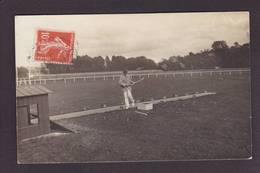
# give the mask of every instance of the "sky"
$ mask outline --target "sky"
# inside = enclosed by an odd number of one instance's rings
[[[71,31],[75,32],[75,46],[78,51],[78,55],[88,55],[92,57],[97,56],[106,56],[121,55],[127,57],[145,56],[158,62],[164,58],[180,55],[181,56],[186,55],[190,52],[198,52],[205,49],[210,49],[213,42],[217,40],[225,40],[230,47],[235,42],[242,44],[249,42],[249,12],[201,12],[199,13],[163,13],[129,14],[68,15],[49,15],[15,16],[15,35],[16,57],[16,66],[40,65],[36,62],[27,60],[27,56],[33,56],[33,49],[36,38],[36,33],[38,29],[45,29],[64,32]]]

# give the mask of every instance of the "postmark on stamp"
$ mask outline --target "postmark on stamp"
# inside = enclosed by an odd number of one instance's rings
[[[43,30],[37,30],[36,46],[34,59],[37,61],[42,61],[51,63],[55,63],[70,64],[72,60],[74,45],[74,40],[75,36],[74,32],[62,32]]]

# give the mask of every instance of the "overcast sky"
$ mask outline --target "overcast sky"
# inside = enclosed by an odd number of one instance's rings
[[[163,58],[167,58],[173,55],[185,55],[191,52],[197,52],[204,49],[210,49],[213,41],[220,40],[225,40],[230,45],[237,41],[241,44],[249,42],[249,12],[220,12],[216,13],[169,13],[139,14],[124,14],[102,15],[63,15],[19,16],[15,16],[15,22],[16,62],[17,66],[24,66],[29,65],[25,58],[33,53],[32,48],[35,43],[35,34],[38,29],[47,29],[61,31],[75,31],[75,38],[78,43],[78,54],[83,55],[87,54],[92,57],[97,56],[103,56],[122,55],[128,57],[145,56],[158,62]]]

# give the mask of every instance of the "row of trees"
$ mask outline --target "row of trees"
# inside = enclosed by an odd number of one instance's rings
[[[93,58],[87,55],[83,56],[79,56],[75,59],[73,59],[72,64],[73,65],[55,64],[46,64],[46,66],[50,73],[74,73],[85,72],[106,71],[117,71],[125,69],[132,70],[154,69],[156,69],[157,65],[154,61],[143,56],[127,58],[123,56],[112,56],[110,60],[109,56],[104,58],[100,56],[96,57]]]
[[[176,70],[201,69],[220,68],[242,68],[249,67],[250,65],[250,52],[249,43],[241,45],[240,44],[236,42],[230,47],[228,47],[227,43],[224,41],[215,41],[212,45],[212,49],[210,50],[205,50],[201,51],[198,53],[193,53],[191,52],[187,55],[182,57],[180,56],[174,56],[167,58],[169,59],[164,59],[158,64],[159,68],[166,70]]]
[[[127,58],[123,56],[113,56],[110,58],[107,56],[104,58],[100,56],[96,57],[91,57],[87,55],[82,56],[78,56],[73,60],[71,65],[57,64],[46,64],[40,67],[39,72],[42,73],[49,73],[53,74],[58,73],[75,73],[84,72],[107,71],[117,71],[125,69],[132,70],[162,69],[163,70],[178,70],[201,69],[207,69],[219,67],[220,68],[233,68],[250,67],[249,43],[241,45],[235,42],[230,48],[225,41],[215,41],[212,45],[210,50],[203,50],[197,53],[190,52],[187,56],[172,56],[168,58],[164,59],[158,63],[156,63],[152,60],[144,56],[134,57]],[[18,70],[18,77],[22,77],[27,76],[28,70],[21,66]]]

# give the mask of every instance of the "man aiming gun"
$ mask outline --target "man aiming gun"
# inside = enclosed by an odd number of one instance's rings
[[[131,88],[132,85],[136,83],[130,79],[132,78],[128,75],[128,71],[126,70],[124,70],[122,75],[120,76],[119,83],[122,88],[125,102],[125,108],[128,109],[129,107],[129,99],[131,102],[131,106],[134,107],[135,103],[134,99],[132,95]]]

